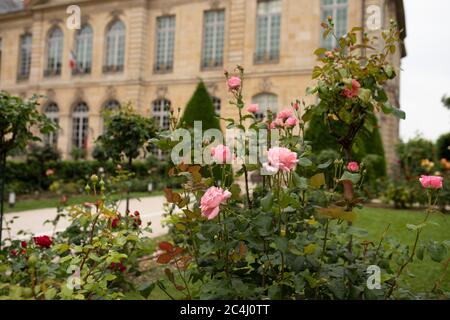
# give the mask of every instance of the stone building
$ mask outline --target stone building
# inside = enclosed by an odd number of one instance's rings
[[[66,159],[74,148],[92,150],[94,140],[102,131],[102,110],[115,107],[121,102],[131,102],[142,114],[155,118],[162,128],[167,126],[169,106],[184,108],[201,77],[205,81],[217,110],[224,117],[236,117],[235,110],[227,105],[228,95],[223,76],[223,69],[232,70],[238,63],[246,68],[246,101],[259,103],[261,107],[269,107],[275,110],[288,106],[293,99],[304,96],[306,87],[310,85],[312,69],[316,62],[312,51],[319,46],[334,47],[333,40],[322,40],[320,23],[330,14],[334,17],[339,35],[354,26],[366,26],[375,4],[380,12],[380,23],[385,25],[392,19],[397,20],[401,27],[406,27],[402,0],[28,0],[3,0],[0,4],[0,89],[28,98],[35,92],[48,97],[42,104],[42,111],[59,123],[61,130],[56,134],[46,137],[46,141],[57,146]],[[382,135],[388,160],[395,161],[394,149],[399,133],[398,121],[390,117],[381,117]],[[399,80],[388,85],[394,103],[399,104]],[[401,60],[406,54],[404,45],[394,58],[395,66],[399,69]],[[80,29],[73,29],[77,11],[71,5],[80,7]]]

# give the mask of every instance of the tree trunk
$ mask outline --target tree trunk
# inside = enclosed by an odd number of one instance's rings
[[[126,200],[126,213],[128,216],[129,210],[130,194],[130,186],[127,187]],[[128,163],[130,174],[132,171],[132,161],[133,161],[132,157],[129,157]]]

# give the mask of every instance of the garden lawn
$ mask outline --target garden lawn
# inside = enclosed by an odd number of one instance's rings
[[[60,200],[60,197],[56,197],[54,198],[31,199],[21,200],[17,200],[16,205],[12,208],[9,207],[7,202],[4,203],[6,213],[13,212],[17,212],[40,209],[51,208],[56,208]],[[68,197],[68,205],[73,205],[80,204],[86,202],[94,202],[98,197],[91,195],[76,195]],[[129,194],[131,199],[149,197],[156,196],[160,196],[164,194],[162,191],[156,191],[151,193],[145,192],[137,192]],[[117,194],[111,196],[111,200],[116,200],[125,199],[125,196]]]
[[[378,244],[380,238],[388,224],[391,224],[386,237],[391,237],[404,244],[413,245],[415,237],[415,231],[407,230],[406,224],[419,224],[423,222],[426,214],[422,211],[396,210],[392,209],[366,208],[358,211],[357,219],[354,226],[367,230],[369,234],[369,239]],[[402,275],[403,284],[415,291],[430,291],[443,270],[443,264],[435,263],[426,254],[423,262],[416,258]],[[431,240],[439,241],[450,240],[450,215],[446,215],[434,213],[430,215],[428,222],[431,222],[424,229],[420,237],[419,244]],[[441,285],[443,289],[449,291],[450,289],[450,269]],[[447,256],[450,257],[450,251]]]

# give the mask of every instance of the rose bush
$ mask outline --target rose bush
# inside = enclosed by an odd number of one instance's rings
[[[116,205],[107,198],[105,190],[105,182],[94,175],[86,186],[86,191],[97,196],[98,200],[94,203],[87,203],[66,208],[62,202],[55,221],[50,221],[56,230],[58,221],[63,217],[68,217],[73,221],[65,231],[49,235],[31,237],[25,233],[21,235],[28,240],[7,239],[1,244],[0,257],[0,299],[35,299],[40,300],[63,299],[123,299],[129,297],[147,296],[154,285],[144,283],[138,284],[133,280],[142,273],[138,264],[142,257],[150,254],[155,250],[143,233],[150,231],[149,227],[143,227],[139,212],[121,214],[116,210]]]
[[[238,109],[239,119],[226,119],[228,129],[272,130],[267,135],[279,133],[279,145],[269,145],[266,156],[260,156],[258,164],[251,163],[248,158],[249,138],[237,144],[236,149],[245,150],[245,156],[238,157],[240,168],[236,170],[233,185],[200,173],[211,170],[211,164],[179,164],[174,166],[170,175],[184,177],[183,191],[178,193],[166,188],[166,196],[171,208],[168,219],[174,244],[164,243],[159,261],[163,265],[170,265],[179,260],[169,253],[176,249],[183,254],[183,286],[177,285],[172,273],[166,272],[168,280],[189,299],[380,299],[412,297],[450,296],[438,289],[430,293],[411,293],[405,288],[399,288],[399,279],[408,264],[415,260],[420,233],[426,222],[418,226],[408,226],[418,234],[413,248],[388,239],[384,233],[377,245],[368,240],[366,231],[351,226],[357,214],[354,209],[361,206],[364,201],[360,190],[366,171],[365,165],[352,161],[352,150],[355,137],[360,130],[373,131],[377,113],[382,112],[404,118],[404,113],[390,104],[383,86],[397,74],[387,60],[394,51],[400,34],[393,23],[391,29],[383,32],[385,46],[380,52],[370,46],[372,40],[365,36],[359,45],[356,35],[357,28],[338,40],[339,47],[332,52],[321,49],[315,50],[321,65],[315,67],[313,77],[318,82],[307,92],[318,96],[316,105],[307,106],[305,102],[298,100],[275,116],[269,110],[262,121],[255,116],[256,107],[248,107],[246,111],[242,91],[245,75],[243,68],[239,66],[233,74],[225,72],[227,86],[232,97],[230,103]],[[319,115],[342,148],[343,154],[334,160],[318,161],[313,146],[303,139],[305,126],[313,115]],[[378,266],[383,276],[378,286],[368,288],[368,268],[371,264]],[[159,145],[169,151],[180,142],[167,131],[160,135]],[[447,243],[440,243],[440,255],[434,255],[434,261],[441,262],[445,259]],[[263,174],[260,183],[252,188],[249,182],[249,174]],[[334,24],[331,18],[324,26],[324,34],[334,33]],[[373,51],[372,55],[361,58],[356,51],[362,48]],[[429,189],[429,199],[435,201],[438,190]],[[429,212],[434,208],[430,201]],[[239,184],[239,176],[244,187]]]

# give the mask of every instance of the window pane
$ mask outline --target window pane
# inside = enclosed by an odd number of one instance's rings
[[[117,21],[112,23],[107,32],[106,39],[107,43],[106,48],[106,52],[105,71],[122,71],[124,66],[125,46],[125,26],[121,21]]]
[[[257,17],[256,44],[255,61],[260,62],[276,61],[279,57],[280,43],[281,15],[281,0],[261,1],[258,2]]]
[[[74,148],[85,149],[87,148],[88,126],[88,115],[89,109],[85,102],[81,102],[74,108],[72,118],[73,116],[72,141],[72,145]]]
[[[21,36],[20,43],[20,49],[19,70],[19,79],[28,79],[30,73],[31,61],[31,53],[32,37],[29,33],[25,35]]]
[[[255,114],[255,116],[258,120],[262,120],[266,115],[267,111],[270,110],[275,114],[278,110],[278,99],[276,95],[268,93],[265,93],[254,96],[252,100],[252,103],[260,105],[259,106],[260,111],[259,112]]]
[[[62,61],[63,43],[63,34],[61,30],[57,27],[50,31],[48,38],[47,49],[47,75],[59,75],[61,72]]]
[[[214,67],[221,66],[223,63],[224,32],[224,10],[205,11],[204,19],[203,42],[203,55],[202,67]]]
[[[85,25],[80,31],[77,36],[76,51],[77,71],[83,73],[88,73],[91,71],[92,61],[92,38],[93,36],[91,27],[89,25]]]
[[[160,70],[164,71],[171,70],[173,66],[173,57],[175,34],[175,16],[168,16],[166,17],[159,17],[157,20],[156,55],[156,59],[155,70]]]
[[[335,24],[336,34],[338,38],[342,37],[347,33],[348,29],[347,23],[348,15],[348,0],[321,0],[321,12],[322,10],[321,18],[321,22],[326,21],[328,16],[333,17]],[[321,35],[321,45],[326,48],[330,50],[334,48],[338,45],[336,39],[332,35],[328,35],[325,40]]]

